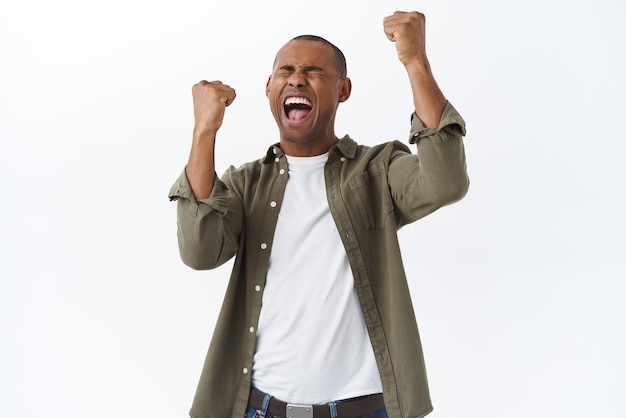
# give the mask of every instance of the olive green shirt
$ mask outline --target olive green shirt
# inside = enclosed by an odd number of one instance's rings
[[[419,334],[403,266],[397,234],[399,228],[463,197],[469,186],[462,136],[466,134],[464,121],[448,102],[437,129],[427,128],[414,113],[411,118],[410,143],[417,144],[417,154],[412,154],[407,146],[397,141],[370,147],[359,145],[347,135],[330,149],[325,169],[325,178],[329,207],[347,254],[354,278],[356,289],[382,381],[385,404],[389,418],[422,417],[432,410]],[[250,388],[257,327],[274,233],[288,176],[287,160],[277,143],[271,147],[263,158],[237,168],[231,167],[215,183],[209,199],[195,200],[184,171],[172,187],[169,197],[178,202],[178,240],[182,261],[194,269],[213,269],[235,256],[235,262],[190,413],[193,418],[243,418],[246,409]]]

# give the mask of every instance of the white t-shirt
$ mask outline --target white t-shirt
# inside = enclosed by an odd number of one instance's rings
[[[346,253],[329,209],[324,178],[324,167],[329,154],[314,157],[288,157],[289,177],[275,232],[258,326],[256,352],[254,356],[252,382],[255,387],[283,401],[294,403],[316,404],[382,392],[382,386],[375,359],[354,286],[354,281]]]

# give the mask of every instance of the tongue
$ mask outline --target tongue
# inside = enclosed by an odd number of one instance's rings
[[[290,109],[288,113],[288,118],[293,121],[297,121],[302,119],[306,117],[309,114],[310,110],[300,109]]]

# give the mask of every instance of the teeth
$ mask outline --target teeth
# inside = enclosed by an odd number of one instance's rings
[[[301,97],[288,97],[285,101],[285,105],[300,104],[306,105],[308,106],[312,106],[311,102],[305,98]]]

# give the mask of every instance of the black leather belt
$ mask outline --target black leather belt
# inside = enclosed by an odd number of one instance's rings
[[[320,405],[310,405],[290,404],[279,400],[275,398],[271,398],[267,411],[267,415],[271,415],[289,418],[331,418],[330,406],[328,404]],[[384,407],[383,394],[374,394],[340,402],[336,404],[337,414],[337,418],[358,418],[372,413]],[[248,404],[255,409],[262,410],[264,394],[258,391],[253,389],[250,393]]]

